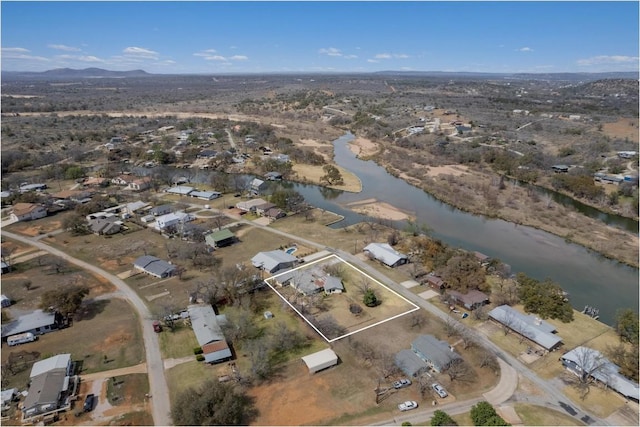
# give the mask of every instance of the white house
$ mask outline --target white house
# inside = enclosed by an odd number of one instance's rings
[[[169,227],[177,225],[182,224],[195,220],[195,218],[193,215],[180,211],[175,212],[164,215],[157,217],[154,226],[157,230],[163,230]]]
[[[371,243],[362,250],[375,259],[390,267],[394,267],[408,263],[408,257],[392,248],[388,243]]]
[[[47,210],[45,206],[37,204],[29,203],[16,203],[13,207],[12,211],[10,215],[11,219],[15,221],[25,221],[39,219],[47,216]]]

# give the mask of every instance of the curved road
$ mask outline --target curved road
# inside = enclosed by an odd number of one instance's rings
[[[0,233],[5,236],[48,252],[80,267],[103,277],[110,281],[124,296],[133,306],[139,317],[142,329],[146,355],[146,361],[150,392],[152,396],[151,404],[153,420],[155,425],[164,426],[172,425],[170,414],[170,405],[168,388],[164,374],[164,367],[160,352],[158,336],[153,330],[151,314],[143,300],[122,280],[98,267],[73,257],[59,250],[39,241],[3,230]]]

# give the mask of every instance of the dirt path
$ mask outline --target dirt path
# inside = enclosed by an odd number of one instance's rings
[[[146,363],[141,363],[141,364],[133,366],[106,371],[103,371],[89,374],[85,374],[81,375],[81,379],[85,381],[92,381],[98,379],[105,379],[117,376],[142,373],[147,373],[147,367]]]

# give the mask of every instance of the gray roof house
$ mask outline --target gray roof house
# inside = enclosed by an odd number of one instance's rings
[[[204,200],[212,200],[221,197],[222,193],[214,191],[203,191],[193,190],[189,195],[189,196],[197,198]]]
[[[148,274],[158,278],[165,278],[170,276],[176,271],[176,266],[169,263],[154,256],[145,255],[138,258],[134,261],[134,268]]]
[[[458,304],[463,306],[469,310],[474,310],[477,308],[489,303],[489,296],[480,291],[475,289],[471,289],[466,294],[453,290],[447,291],[447,294],[451,296],[454,303]]]
[[[638,402],[640,395],[640,388],[639,384],[632,381],[620,374],[620,368],[615,364],[611,362],[596,350],[585,347],[579,346],[561,356],[560,361],[564,366],[577,374],[581,374],[584,371],[591,372],[591,376],[597,381],[616,391],[625,397]]]
[[[47,333],[57,329],[60,325],[62,320],[61,315],[57,313],[49,313],[42,310],[35,310],[34,312],[19,317],[15,320],[7,324],[2,325],[1,334],[2,340],[6,340],[6,338],[10,336],[27,332],[31,332],[35,335],[39,335]]]
[[[554,326],[533,315],[525,315],[507,305],[503,305],[495,308],[488,313],[489,317],[495,321],[507,327],[511,330],[527,338],[536,344],[549,351],[553,350],[562,343],[562,338],[554,334],[556,330]]]
[[[122,223],[117,216],[113,216],[106,218],[98,218],[89,220],[89,228],[94,234],[103,235],[110,235],[118,233],[122,230]]]
[[[267,183],[261,179],[255,178],[251,181],[250,186],[250,192],[255,195],[261,194],[267,187]]]
[[[187,309],[190,317],[190,321],[198,342],[203,351],[203,355],[206,363],[215,363],[231,359],[232,353],[227,344],[221,325],[227,322],[225,315],[216,315],[211,305],[205,304],[198,304],[196,305],[189,305]]]
[[[317,267],[305,269],[298,269],[282,273],[276,277],[277,283],[281,285],[290,285],[299,292],[308,296],[323,291],[328,294],[335,293],[340,293],[344,291],[344,286],[340,278],[328,275],[322,268]]]
[[[417,377],[424,372],[428,371],[428,365],[413,351],[409,349],[404,349],[396,354],[395,359],[395,365],[401,370],[409,377]]]
[[[390,267],[394,267],[408,263],[408,257],[392,248],[388,243],[369,243],[363,250],[377,260]]]
[[[254,256],[251,260],[253,266],[260,268],[270,273],[274,273],[280,270],[293,267],[293,265],[298,261],[296,257],[281,250],[272,250],[274,251],[260,252]]]
[[[73,365],[70,354],[60,354],[35,363],[32,368],[28,393],[24,401],[22,409],[24,418],[23,421],[28,422],[34,417],[57,412],[69,409],[71,405],[71,397],[76,394],[78,384],[77,377],[72,377],[73,369]]]
[[[170,213],[174,211],[174,208],[172,204],[165,204],[163,205],[157,206],[150,209],[148,213],[155,216],[159,216],[164,215]]]
[[[414,353],[430,367],[437,372],[442,372],[448,368],[454,360],[461,358],[451,347],[447,342],[439,340],[431,335],[422,335],[413,340],[411,347]]]

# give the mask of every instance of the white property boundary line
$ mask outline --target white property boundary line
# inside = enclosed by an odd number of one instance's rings
[[[328,256],[305,264],[292,270],[288,270],[284,272],[271,277],[265,280],[268,286],[287,304],[327,342],[331,343],[357,333],[408,314],[420,309],[420,307],[415,304],[363,271],[354,266],[335,254],[332,254]],[[299,269],[305,268],[319,262],[325,261],[332,257],[336,258],[345,264],[389,291],[414,307],[412,310],[407,311],[365,327],[348,333],[333,339],[329,339],[298,310],[285,298],[278,291],[270,282],[273,279],[275,279],[281,275],[290,273]]]

